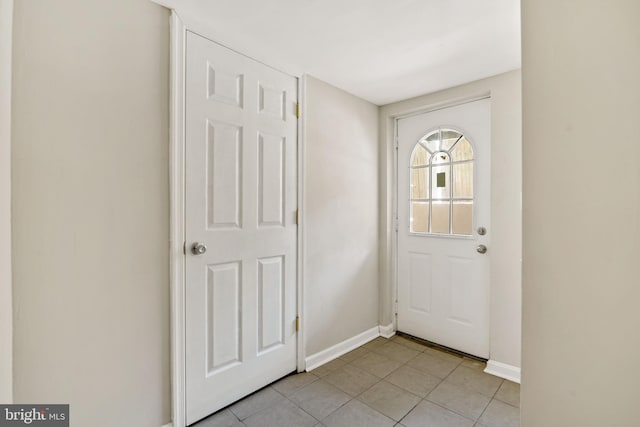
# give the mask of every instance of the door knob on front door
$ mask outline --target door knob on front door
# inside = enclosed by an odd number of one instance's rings
[[[207,249],[206,245],[197,242],[192,245],[191,250],[192,254],[196,255],[200,255],[204,254],[207,250]]]
[[[478,245],[476,249],[478,253],[483,254],[485,254],[487,252],[487,248],[486,246],[481,244],[482,245]]]

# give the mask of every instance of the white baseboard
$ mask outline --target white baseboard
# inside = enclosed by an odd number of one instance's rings
[[[385,326],[381,325],[379,327],[379,335],[385,338],[391,338],[395,333],[394,327],[393,323],[390,324]]]
[[[515,382],[519,384],[521,376],[521,369],[517,367],[503,363],[492,360],[487,361],[487,366],[484,372],[495,376],[509,380]]]
[[[310,371],[337,358],[342,355],[347,353],[374,339],[380,335],[379,327],[376,326],[357,335],[341,342],[335,345],[305,358],[306,371]]]
[[[173,423],[169,423],[162,426],[163,427],[173,427]]]

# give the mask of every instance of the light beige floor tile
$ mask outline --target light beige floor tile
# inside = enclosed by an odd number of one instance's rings
[[[442,379],[446,378],[461,362],[461,359],[457,360],[447,360],[425,353],[421,353],[413,359],[408,362],[407,365],[423,372],[428,373]]]
[[[427,401],[422,401],[404,418],[401,421],[402,425],[408,427],[473,427],[474,421]]]
[[[424,351],[425,354],[428,354],[441,359],[454,362],[461,363],[464,357],[449,352],[431,347],[426,347]]]
[[[404,365],[387,376],[385,380],[414,394],[422,398],[426,397],[428,393],[432,391],[442,380],[439,378],[430,374],[422,372],[408,366]]]
[[[323,379],[351,396],[355,397],[363,392],[379,381],[379,378],[357,367],[348,364],[332,372]]]
[[[349,401],[351,397],[342,391],[330,384],[322,380],[319,380],[299,390],[293,395],[289,397],[290,400],[315,418],[321,420]]]
[[[475,422],[478,427],[519,427],[519,385],[483,373],[485,363],[426,346],[401,336],[395,336],[390,339],[380,337],[310,372],[289,376],[198,423],[193,427],[295,427],[383,426],[412,427],[473,427]]]
[[[491,398],[464,387],[444,382],[437,387],[427,396],[427,400],[442,406],[470,419],[477,420],[490,402]]]
[[[475,369],[464,366],[458,366],[444,381],[454,384],[463,386],[480,393],[490,398],[492,398],[501,385],[503,381],[502,379]]]
[[[367,349],[362,347],[359,347],[341,356],[339,358],[348,363],[368,353],[370,350]]]
[[[310,372],[317,376],[322,377],[327,375],[331,372],[345,365],[347,362],[339,358],[337,358],[323,365],[316,368]]]
[[[311,427],[316,425],[318,421],[287,399],[283,399],[282,401],[258,412],[245,420],[244,421],[247,427]]]
[[[374,339],[363,345],[362,348],[365,348],[369,350],[372,350],[381,346],[389,342],[389,340],[385,338],[382,337],[378,337]]]
[[[229,409],[224,409],[195,424],[193,427],[237,427],[244,426]]]
[[[488,427],[520,427],[520,410],[517,408],[502,402],[494,399],[490,403],[478,421],[479,423]]]
[[[466,366],[467,367],[484,371],[482,370],[486,369],[486,363],[481,361],[465,357],[464,357],[462,362],[462,366]]]
[[[302,373],[296,374],[286,377],[271,386],[275,389],[275,390],[284,395],[289,396],[297,390],[317,380],[318,378],[317,376],[311,373],[304,372]]]
[[[398,421],[408,413],[421,399],[421,398],[388,382],[381,381],[360,395],[358,399],[372,408],[394,420]]]
[[[401,363],[374,352],[370,352],[351,362],[352,365],[364,370],[369,373],[381,378],[386,376],[403,365]]]
[[[352,400],[333,413],[321,422],[328,427],[391,427],[395,425],[395,421],[383,415],[364,404],[356,400]]]
[[[415,350],[419,352],[423,352],[424,351],[426,347],[425,345],[413,340],[400,336],[395,335],[392,339],[392,341],[398,344],[403,345],[413,350]]]
[[[389,342],[373,350],[373,351],[384,356],[402,363],[405,363],[417,356],[420,352],[409,348],[403,345],[399,344],[395,342]]]
[[[511,381],[505,380],[499,389],[494,398],[511,405],[516,407],[520,407],[520,385]]]
[[[240,420],[242,420],[270,406],[280,402],[285,399],[285,397],[270,387],[267,387],[251,395],[236,403],[229,408]]]

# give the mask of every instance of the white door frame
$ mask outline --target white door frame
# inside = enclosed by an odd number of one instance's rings
[[[204,27],[172,10],[171,17],[171,50],[170,65],[171,71],[170,86],[170,221],[170,303],[171,315],[170,319],[171,331],[171,385],[172,427],[186,427],[186,398],[185,387],[186,383],[185,338],[185,288],[186,256],[184,252],[185,236],[185,147],[185,75],[186,31],[191,30],[208,38],[213,39]],[[298,121],[298,148],[297,152],[298,174],[298,204],[299,214],[297,240],[297,314],[300,319],[300,328],[297,335],[297,370],[301,373],[305,368],[303,306],[303,289],[302,253],[304,234],[304,223],[303,164],[304,144],[303,121],[303,114]],[[299,76],[293,76],[298,78],[298,102],[304,112],[304,79]]]
[[[392,114],[383,118],[382,120],[387,120],[393,124],[390,128],[393,134],[387,136],[387,153],[392,152],[392,164],[389,170],[391,176],[386,178],[390,181],[391,193],[387,199],[391,204],[391,216],[388,220],[388,229],[393,230],[390,240],[389,255],[387,263],[388,275],[391,285],[391,309],[394,331],[397,331],[398,272],[398,185],[398,124],[399,120],[416,115],[428,113],[488,98],[492,97],[489,92],[478,95],[454,99],[439,103],[430,105],[426,105]]]

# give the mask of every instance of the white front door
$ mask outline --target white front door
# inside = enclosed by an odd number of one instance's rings
[[[397,193],[398,207],[398,287],[397,330],[483,358],[489,357],[489,260],[490,252],[490,99],[486,99],[400,119],[397,123],[398,159]]]
[[[297,80],[188,31],[186,41],[186,150],[185,155],[186,201],[186,407],[188,425],[260,388],[296,369],[296,297],[297,121],[295,112],[297,100]]]

